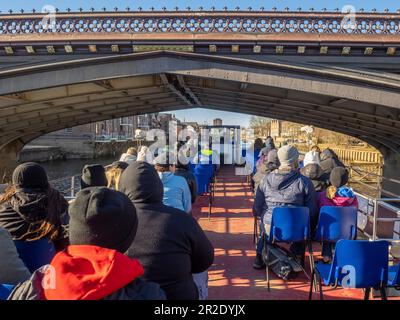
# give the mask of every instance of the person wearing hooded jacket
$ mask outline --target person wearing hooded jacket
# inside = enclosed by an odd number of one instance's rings
[[[194,204],[196,200],[198,191],[196,179],[194,175],[189,169],[189,165],[190,164],[186,165],[183,164],[178,161],[176,165],[175,166],[174,175],[177,176],[183,177],[186,181],[188,185],[190,191],[191,197],[191,203]]]
[[[125,170],[120,179],[119,190],[125,193],[135,205],[139,223],[138,230],[134,245],[128,250],[128,255],[138,259],[145,269],[143,279],[159,283],[161,287],[166,293],[168,300],[198,300],[199,294],[191,274],[204,272],[212,265],[214,258],[214,249],[207,237],[195,219],[182,211],[163,204],[163,185],[156,171],[152,165],[144,162],[137,162],[132,164]]]
[[[321,192],[318,197],[317,205],[319,210],[324,206],[328,206],[347,207],[349,206],[358,208],[358,201],[353,191],[350,187],[346,185],[349,179],[348,170],[342,167],[335,167],[332,171],[329,179],[330,185],[325,192]],[[330,242],[323,242],[322,249],[323,262],[330,262],[332,258],[332,253],[334,249],[334,244]]]
[[[278,150],[278,157],[280,164],[280,168],[268,174],[264,177],[257,190],[253,210],[255,215],[261,217],[261,223],[262,233],[257,244],[256,257],[253,266],[256,270],[264,267],[262,253],[264,245],[263,235],[269,235],[273,209],[277,207],[294,206],[305,207],[309,207],[311,225],[315,224],[316,208],[316,195],[314,187],[310,179],[301,175],[298,169],[298,162],[299,154],[296,148],[290,145],[286,145]],[[293,243],[290,250],[298,257],[304,254],[304,247],[302,243]]]
[[[107,186],[108,182],[106,173],[105,169],[102,165],[98,164],[92,164],[88,165],[85,165],[82,171],[81,180],[80,178],[81,185],[81,189],[83,189],[89,187],[96,187]]]
[[[144,271],[142,266],[137,260],[129,258],[125,253],[131,245],[135,245],[134,241],[137,231],[138,221],[135,209],[128,197],[121,193],[104,187],[89,187],[79,192],[74,203],[70,205],[69,213],[71,217],[69,233],[70,244],[66,249],[55,256],[49,265],[42,267],[35,272],[29,280],[17,286],[10,295],[9,300],[161,300],[165,299],[165,294],[156,283],[146,282],[140,278]]]
[[[10,233],[13,240],[30,241],[38,240],[44,238],[50,239],[55,245],[57,249],[62,250],[67,244],[68,235],[67,234],[68,216],[67,212],[68,206],[67,202],[61,194],[50,186],[46,172],[38,163],[28,162],[20,165],[14,170],[12,177],[12,184],[8,186],[4,194],[0,196],[0,225]]]
[[[327,187],[326,176],[323,171],[320,165],[319,153],[315,151],[310,151],[306,153],[303,161],[304,165],[300,170],[300,173],[304,176],[309,178],[312,182],[314,186],[316,192],[324,191]]]
[[[345,166],[339,159],[336,153],[332,150],[328,148],[321,152],[320,157],[320,164],[321,168],[326,175],[327,180],[329,180],[329,176],[334,167],[340,167],[346,167]]]

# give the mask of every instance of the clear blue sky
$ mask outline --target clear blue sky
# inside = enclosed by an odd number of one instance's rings
[[[358,9],[363,8],[367,10],[374,8],[381,11],[386,8],[393,10],[400,8],[400,2],[397,0],[346,0],[326,1],[305,0],[301,1],[297,0],[275,0],[271,1],[249,0],[204,0],[200,2],[192,0],[170,0],[166,1],[158,0],[141,0],[137,1],[127,0],[71,0],[67,1],[63,0],[14,0],[12,1],[0,0],[0,11],[6,12],[10,9],[16,11],[23,8],[26,12],[34,8],[39,11],[46,5],[52,5],[62,10],[69,8],[76,10],[81,7],[87,11],[92,7],[99,10],[103,7],[106,7],[112,11],[115,6],[122,10],[129,6],[132,10],[141,6],[144,10],[153,7],[160,9],[165,6],[168,10],[177,7],[184,9],[189,6],[193,9],[197,8],[201,5],[205,9],[215,6],[218,10],[226,6],[232,10],[237,6],[244,10],[250,6],[255,10],[263,6],[267,11],[273,7],[280,9],[287,7],[295,11],[300,6],[303,10],[307,10],[312,7],[317,10],[324,8],[331,10],[337,8],[341,8],[346,5],[351,5]],[[216,117],[222,118],[225,124],[239,124],[247,127],[250,116],[246,115],[211,110],[197,109],[186,111],[178,111],[174,112],[179,119],[189,121],[196,121],[201,123],[205,121],[211,122]]]

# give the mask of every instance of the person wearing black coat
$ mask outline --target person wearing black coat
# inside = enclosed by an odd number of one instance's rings
[[[20,165],[14,170],[12,178],[12,184],[8,186],[4,194],[0,196],[0,225],[10,233],[13,240],[32,241],[44,238],[49,238],[60,250],[65,247],[68,237],[67,232],[68,216],[67,212],[68,206],[67,202],[61,194],[50,186],[46,172],[38,163],[28,162]]]
[[[195,219],[183,211],[163,205],[163,185],[156,171],[152,165],[144,162],[135,162],[124,171],[119,182],[119,190],[127,195],[134,204],[139,221],[137,233],[134,245],[128,251],[128,255],[139,260],[144,269],[143,280],[157,282],[165,292],[168,300],[197,300],[200,296],[191,274],[204,272],[212,265],[214,258],[214,248]]]
[[[189,165],[180,164],[179,160],[175,167],[175,170],[174,175],[184,177],[187,182],[190,190],[191,196],[191,204],[195,203],[198,191],[196,179],[194,175],[189,169]]]
[[[345,167],[345,166],[339,159],[336,153],[332,150],[328,148],[327,147],[320,155],[320,166],[322,170],[326,177],[326,180],[329,180],[329,176],[333,168],[340,166],[341,167]]]

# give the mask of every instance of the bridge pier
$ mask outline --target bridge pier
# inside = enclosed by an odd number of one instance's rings
[[[19,140],[15,140],[0,149],[0,183],[6,183],[11,181],[11,177],[13,171],[17,165],[17,162],[20,152],[24,146],[23,142]]]
[[[393,151],[388,151],[384,156],[384,160],[383,175],[386,179],[383,180],[382,188],[385,190],[400,196],[400,184],[393,181],[387,180],[390,179],[400,181],[400,154]]]

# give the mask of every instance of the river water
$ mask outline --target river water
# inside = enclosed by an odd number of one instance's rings
[[[104,157],[106,158],[88,159],[79,159],[61,160],[57,160],[39,163],[44,167],[47,172],[49,180],[53,180],[71,176],[76,175],[81,173],[83,168],[87,164],[95,164],[108,165],[117,160],[118,160],[118,157]]]

